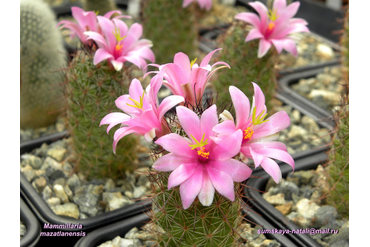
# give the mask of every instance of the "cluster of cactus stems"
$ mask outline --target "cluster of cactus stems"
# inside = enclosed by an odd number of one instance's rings
[[[142,0],[141,15],[142,23],[144,31],[143,37],[152,41],[154,45],[153,45],[152,49],[156,56],[156,64],[163,64],[172,62],[173,56],[176,53],[180,51],[192,57],[196,56],[198,32],[196,25],[195,12],[195,6],[192,4],[186,8],[182,8],[182,1],[162,0]]]
[[[116,155],[112,151],[112,147],[113,131],[108,136],[105,130],[99,127],[100,122],[106,114],[115,110],[117,108],[112,103],[120,96],[128,92],[128,85],[130,81],[130,66],[126,66],[120,71],[116,71],[111,65],[106,62],[95,65],[93,63],[93,59],[96,48],[94,44],[92,47],[85,47],[77,52],[66,71],[67,78],[64,89],[65,97],[67,101],[67,110],[68,128],[73,141],[77,170],[84,172],[88,178],[123,178],[126,170],[133,170],[137,160],[137,154],[138,138],[132,135],[124,138],[118,145]]]
[[[223,247],[236,246],[240,246],[241,242],[239,242],[241,237],[236,230],[241,224],[243,219],[242,211],[243,207],[242,199],[243,187],[241,183],[234,183],[235,193],[235,200],[231,201],[223,196],[216,192],[211,206],[203,206],[197,197],[188,209],[183,208],[179,187],[168,190],[168,183],[169,173],[152,170],[148,175],[148,179],[152,185],[152,192],[154,196],[152,199],[153,205],[150,214],[151,222],[157,226],[152,229],[148,229],[149,233],[155,238],[158,246],[176,247],[181,246],[197,247],[202,246],[207,247],[218,246]],[[186,135],[173,111],[169,111],[166,115],[166,121],[171,132],[180,134],[186,137]],[[195,105],[184,104],[200,116],[211,104],[214,100],[212,94],[205,97],[203,103],[198,103]],[[151,151],[154,160],[162,156],[166,151],[156,144]]]
[[[343,76],[345,84],[340,107],[334,114],[335,125],[334,134],[332,138],[332,146],[329,155],[328,172],[329,192],[326,198],[327,202],[337,208],[338,212],[344,217],[349,218],[349,73],[348,67],[349,51],[349,29],[348,24],[349,20],[348,9],[347,11],[344,26],[344,32],[341,39],[341,44],[343,48],[342,59]]]
[[[20,92],[20,124],[21,128],[34,128],[45,127],[55,123],[57,118],[61,114],[60,110],[63,106],[61,85],[63,82],[63,74],[60,69],[66,67],[67,61],[67,56],[63,44],[63,39],[59,30],[55,28],[56,24],[56,19],[54,14],[48,5],[42,1],[21,0],[20,5],[20,67],[21,71],[20,75],[21,79]]]
[[[278,58],[278,54],[275,49],[270,49],[266,55],[259,59],[257,55],[259,40],[253,40],[245,43],[245,38],[248,32],[248,25],[244,22],[235,20],[225,33],[218,38],[219,47],[224,48],[220,53],[219,60],[229,63],[232,69],[220,71],[217,78],[213,83],[215,91],[218,93],[218,103],[223,104],[231,100],[228,91],[229,86],[232,85],[236,86],[246,94],[251,96],[253,93],[253,89],[251,86],[251,82],[255,82],[260,86],[266,97],[266,106],[272,112],[274,111],[272,102],[275,95],[277,85],[276,80],[276,71],[274,67]]]

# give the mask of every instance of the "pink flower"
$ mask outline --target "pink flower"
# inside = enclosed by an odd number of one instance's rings
[[[251,109],[248,98],[244,94],[244,93],[234,86],[230,86],[229,90],[235,110],[236,119],[235,124],[233,117],[229,112],[225,111],[221,116],[225,121],[214,127],[213,130],[223,136],[228,136],[232,134],[236,131],[242,131],[243,133],[241,148],[240,153],[247,158],[252,158],[256,167],[261,166],[274,180],[277,184],[281,179],[282,175],[279,166],[273,159],[277,159],[287,163],[294,169],[294,161],[290,154],[288,154],[286,146],[283,143],[274,141],[278,137],[277,133],[290,125],[290,118],[286,112],[280,111],[265,120],[267,114],[267,110],[265,104],[265,98],[263,93],[258,85],[253,82],[255,96]]]
[[[161,73],[152,78],[150,84],[144,92],[140,82],[136,79],[132,80],[129,90],[129,95],[121,95],[115,102],[116,106],[125,113],[116,112],[110,113],[101,120],[100,125],[108,124],[107,133],[109,132],[111,128],[118,124],[121,124],[121,128],[117,129],[114,135],[113,150],[115,152],[118,141],[128,134],[135,133],[139,135],[143,135],[148,142],[152,142],[153,138],[162,136],[167,127],[166,122],[163,117],[166,112],[179,103],[184,101],[184,98],[180,96],[168,96],[158,105],[157,94],[162,84],[163,76]]]
[[[142,35],[142,26],[135,22],[129,29],[123,21],[116,19],[111,20],[105,17],[99,16],[97,18],[103,34],[91,31],[84,32],[84,34],[88,36],[88,40],[94,40],[97,44],[99,48],[96,52],[94,58],[94,63],[95,65],[104,60],[108,60],[118,72],[122,68],[124,62],[128,61],[134,64],[140,68],[144,68],[147,64],[146,60],[153,62],[156,60],[154,54],[150,48],[152,45],[151,41],[146,39],[139,39]]]
[[[255,1],[257,2],[248,3],[259,13],[259,17],[253,13],[240,13],[235,16],[235,18],[251,24],[253,28],[247,36],[245,41],[247,42],[254,39],[260,39],[259,44],[258,57],[263,57],[273,44],[278,52],[279,54],[283,49],[291,53],[295,56],[297,56],[297,51],[295,43],[288,35],[293,33],[302,32],[310,32],[306,26],[308,23],[304,20],[300,18],[292,18],[297,12],[300,5],[298,1],[286,6],[286,0],[275,0],[273,4],[273,10],[268,10],[262,3]]]
[[[85,43],[88,41],[86,40],[87,36],[83,33],[86,31],[94,31],[100,33],[102,32],[97,22],[97,16],[95,12],[91,11],[85,11],[81,8],[77,7],[71,7],[72,15],[77,23],[71,21],[65,20],[58,22],[57,26],[61,25],[61,28],[67,28],[71,30],[70,38],[72,39],[77,35],[81,42]],[[120,14],[113,18],[127,18],[131,19],[130,16],[121,15],[121,11],[116,10],[105,13],[104,17],[110,19],[113,14]]]
[[[213,51],[206,55],[202,61],[199,66],[195,63],[196,59],[191,62],[188,56],[181,52],[175,54],[174,58],[174,62],[162,65],[154,64],[148,64],[159,68],[159,71],[163,71],[166,82],[163,83],[166,87],[170,89],[173,94],[183,96],[189,103],[193,105],[201,100],[205,89],[209,80],[214,73],[219,69],[227,67],[230,68],[230,66],[226,63],[221,61],[215,63],[211,66],[209,62],[212,56],[216,51],[221,50],[220,48]],[[221,65],[225,65],[212,70],[214,66]],[[147,73],[144,77],[150,73],[159,73],[158,72],[151,72]]]
[[[208,12],[211,8],[212,6],[212,0],[196,0],[198,3],[201,9],[206,9]],[[182,7],[185,8],[192,2],[196,1],[194,0],[184,0],[183,3]]]
[[[212,140],[216,133],[211,129],[218,124],[218,118],[215,104],[204,112],[199,120],[197,114],[187,108],[179,105],[176,110],[179,121],[188,138],[172,133],[159,138],[155,143],[161,146],[170,153],[165,155],[160,158],[153,164],[153,168],[159,171],[167,172],[172,171],[168,180],[168,190],[180,184],[180,194],[184,210],[189,208],[197,195],[202,205],[207,206],[211,205],[216,190],[231,201],[235,201],[234,186],[233,182],[242,182],[250,176],[252,171],[246,164],[232,158],[239,153],[243,133],[241,130],[236,131],[217,144]]]

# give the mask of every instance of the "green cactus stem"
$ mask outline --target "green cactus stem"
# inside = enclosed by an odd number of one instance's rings
[[[131,135],[120,140],[117,147],[117,152],[115,156],[112,151],[112,145],[113,135],[116,129],[112,129],[107,136],[106,128],[102,127],[99,128],[100,121],[110,112],[118,111],[114,103],[118,97],[128,92],[128,86],[131,81],[128,75],[130,75],[130,68],[125,67],[120,71],[115,71],[107,62],[94,66],[93,59],[96,47],[91,50],[86,48],[77,52],[67,71],[67,81],[65,87],[65,97],[68,104],[67,114],[69,131],[73,140],[77,169],[85,173],[88,178],[117,178],[124,177],[125,170],[132,170],[137,162],[138,137]]]
[[[141,17],[144,31],[143,36],[144,37],[152,41],[154,45],[152,49],[156,57],[156,63],[161,64],[173,62],[173,53],[182,52],[186,54],[190,57],[196,57],[196,53],[198,48],[197,40],[198,36],[198,31],[196,25],[194,5],[182,9],[182,1],[164,0],[143,0]]]
[[[60,69],[66,67],[67,63],[67,56],[63,44],[63,39],[60,30],[56,29],[56,17],[48,5],[42,1],[28,0],[22,0],[20,3],[20,74],[21,81],[20,90],[20,128],[36,128],[45,127],[54,124],[61,113],[60,109],[63,107],[61,84],[63,83],[63,74]]]

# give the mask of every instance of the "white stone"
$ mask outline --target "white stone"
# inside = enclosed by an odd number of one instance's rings
[[[314,216],[316,212],[320,207],[315,203],[306,198],[303,198],[296,204],[297,212],[305,218],[308,219],[312,219]]]

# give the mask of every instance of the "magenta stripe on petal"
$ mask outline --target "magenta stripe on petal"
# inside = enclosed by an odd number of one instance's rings
[[[245,164],[235,159],[228,159],[230,160],[218,161],[210,161],[209,167],[210,166],[211,166],[216,170],[222,171],[230,176],[234,182],[241,182],[245,180],[251,176],[252,170]]]
[[[168,190],[174,187],[179,185],[189,178],[192,175],[199,164],[197,163],[188,163],[186,164],[182,164],[171,173],[168,179]]]
[[[172,171],[176,169],[181,165],[185,163],[190,163],[195,160],[192,158],[185,157],[181,157],[172,153],[171,153],[163,156],[154,162],[153,167],[155,170],[160,171],[167,172]]]
[[[155,143],[161,146],[166,150],[170,152],[179,156],[192,158],[193,157],[197,157],[197,155],[195,151],[191,150],[191,148],[189,145],[190,143],[184,138],[177,134],[171,133],[170,134],[160,137]]]
[[[233,202],[235,199],[234,185],[233,181],[230,176],[225,173],[224,172],[213,169],[211,166],[207,166],[206,168],[210,179],[214,187],[218,192],[220,194],[224,196]]]
[[[195,170],[193,174],[185,181],[180,185],[180,194],[182,202],[183,208],[186,209],[190,207],[196,197],[199,193],[201,189],[203,176],[203,167],[202,165],[198,165]]]
[[[266,157],[262,160],[261,165],[261,167],[270,175],[277,184],[281,181],[282,177],[281,171],[277,163],[271,159]]]

